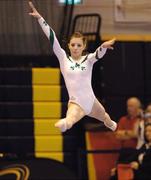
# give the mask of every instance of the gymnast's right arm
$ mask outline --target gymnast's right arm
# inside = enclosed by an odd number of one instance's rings
[[[66,55],[64,50],[61,47],[56,37],[55,33],[52,29],[46,22],[36,9],[31,1],[29,1],[29,5],[32,10],[32,12],[28,14],[38,19],[38,21],[42,29],[46,35],[48,39],[49,39],[51,44],[52,44],[53,50],[60,62],[62,60],[65,55]]]

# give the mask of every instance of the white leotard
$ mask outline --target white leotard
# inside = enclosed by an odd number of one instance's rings
[[[93,64],[99,59],[103,57],[106,52],[106,48],[99,47],[94,53],[91,53],[85,56],[82,56],[80,60],[76,61],[70,57],[67,56],[65,52],[61,47],[56,37],[55,33],[45,21],[42,17],[38,20],[38,21],[44,32],[50,41],[52,45],[54,53],[55,53],[58,59],[60,64],[60,68],[64,78],[65,82],[69,95],[69,102],[73,102],[77,104],[84,110],[86,115],[88,115],[91,111],[96,97],[95,96],[92,89],[91,82]]]

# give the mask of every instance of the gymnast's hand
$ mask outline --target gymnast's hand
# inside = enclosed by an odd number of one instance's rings
[[[29,1],[29,5],[32,11],[33,12],[31,12],[28,14],[38,19],[42,17],[41,16],[37,10],[36,9],[31,1]]]
[[[105,41],[101,46],[101,47],[111,49],[113,50],[114,49],[113,46],[115,42],[116,38],[114,38],[108,41]]]

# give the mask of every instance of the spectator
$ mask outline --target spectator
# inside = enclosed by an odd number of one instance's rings
[[[122,145],[123,149],[125,147],[135,148],[136,146],[136,141],[137,135],[135,129],[135,127],[136,121],[137,123],[140,118],[140,115],[142,111],[141,108],[141,103],[139,99],[135,97],[132,97],[127,100],[127,115],[120,118],[119,122],[118,123],[118,128],[116,133],[115,133],[117,138],[122,141]]]
[[[146,108],[145,112],[147,113],[151,113],[151,103],[149,103]]]
[[[143,114],[143,116],[139,118],[139,119],[135,124],[134,128],[135,130],[134,129],[137,138],[137,142],[136,149],[138,149],[143,145],[145,141],[144,136],[144,131],[145,121],[145,117]]]
[[[150,172],[151,166],[151,123],[147,123],[145,126],[145,134],[144,132],[145,138],[145,144],[140,148],[136,154],[136,155],[133,161],[130,163],[132,168],[134,171],[134,179],[139,180],[143,180],[141,179],[146,180],[144,179],[149,180],[151,177],[151,170]]]
[[[144,127],[146,123],[151,123],[151,104],[149,104],[146,109],[144,114],[142,114],[142,115],[138,122],[136,122],[135,126],[135,130],[137,135],[137,139],[138,139],[136,148],[138,149],[145,143],[144,134]]]
[[[145,116],[143,117],[145,117],[145,121],[146,123],[150,122],[151,124],[151,103],[149,103],[146,108],[145,112]]]
[[[151,166],[151,123],[147,123],[145,126],[144,136],[145,142],[143,146],[133,154],[134,155],[130,157],[124,162],[130,164],[131,168],[133,169],[134,175],[134,180],[149,180],[151,177],[151,170],[150,172]],[[117,172],[115,167],[114,172],[112,169],[111,180],[115,179],[114,180],[118,179],[117,178]]]

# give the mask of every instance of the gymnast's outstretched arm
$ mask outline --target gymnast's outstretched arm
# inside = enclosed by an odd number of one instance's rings
[[[112,39],[108,41],[105,41],[105,42],[101,44],[102,45],[98,47],[95,52],[90,54],[90,59],[92,62],[96,62],[97,60],[102,58],[105,54],[108,48],[109,49],[114,49],[113,46],[115,42],[115,38]]]
[[[38,19],[38,21],[42,29],[46,35],[48,39],[49,39],[51,44],[53,48],[53,50],[60,62],[62,59],[66,54],[65,52],[61,47],[59,43],[55,33],[52,29],[46,22],[43,17],[42,17],[34,6],[32,2],[30,1],[29,0],[29,5],[32,10],[32,12],[28,14]]]

